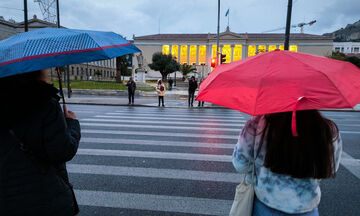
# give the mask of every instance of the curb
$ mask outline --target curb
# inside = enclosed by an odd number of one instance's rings
[[[157,107],[159,106],[140,104],[130,105],[130,106],[126,104],[111,104],[101,103],[83,102],[84,103],[76,102],[66,102],[66,104],[81,105],[89,105],[108,106],[117,106],[136,107],[150,107],[152,108]],[[198,107],[194,107],[190,108],[186,106],[166,106],[163,108],[173,108],[200,109],[229,109],[231,108],[216,106],[207,106],[199,108]],[[319,111],[326,112],[360,112],[360,110],[346,109],[343,110],[339,109],[335,109],[333,110],[329,109],[323,110],[320,109]],[[164,107],[160,107],[158,108],[162,108]]]

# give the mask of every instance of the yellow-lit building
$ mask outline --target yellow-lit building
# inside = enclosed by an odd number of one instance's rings
[[[197,68],[199,76],[206,76],[211,70],[210,63],[212,58],[216,56],[217,50],[217,42],[216,34],[209,34],[161,34],[141,36],[134,36],[134,44],[141,50],[144,57],[144,64],[148,72],[149,78],[154,77],[160,77],[160,74],[151,70],[147,65],[151,63],[152,55],[157,52],[161,52],[165,54],[171,54],[179,63],[184,64],[184,63],[192,65]],[[284,34],[266,34],[258,33],[254,34],[246,33],[234,33],[228,29],[220,35],[220,52],[226,55],[226,63],[240,60],[261,53],[271,51],[277,49],[284,50]],[[323,56],[331,55],[333,45],[333,41],[331,37],[319,35],[298,33],[290,35],[290,51],[308,53]],[[133,59],[134,68],[137,68],[137,58]]]

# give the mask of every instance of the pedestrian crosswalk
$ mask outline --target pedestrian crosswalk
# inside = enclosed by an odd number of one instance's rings
[[[232,152],[240,131],[248,118],[235,111],[219,110],[215,112],[211,110],[171,109],[135,107],[131,109],[124,107],[117,107],[109,112],[89,114],[85,117],[80,119],[82,130],[82,138],[77,155],[67,166],[71,180],[74,185],[81,211],[80,215],[228,215],[232,202],[236,185],[240,182],[241,177],[232,167],[231,158]]]

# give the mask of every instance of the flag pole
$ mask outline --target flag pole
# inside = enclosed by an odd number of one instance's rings
[[[230,12],[229,10],[228,17],[228,28],[229,26],[229,22]]]

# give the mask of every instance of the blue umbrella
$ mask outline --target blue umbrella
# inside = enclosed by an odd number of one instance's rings
[[[38,70],[55,67],[73,64],[109,59],[141,51],[137,47],[116,33],[95,31],[53,28],[44,28],[19,34],[4,40],[0,41],[0,78],[16,75]]]

